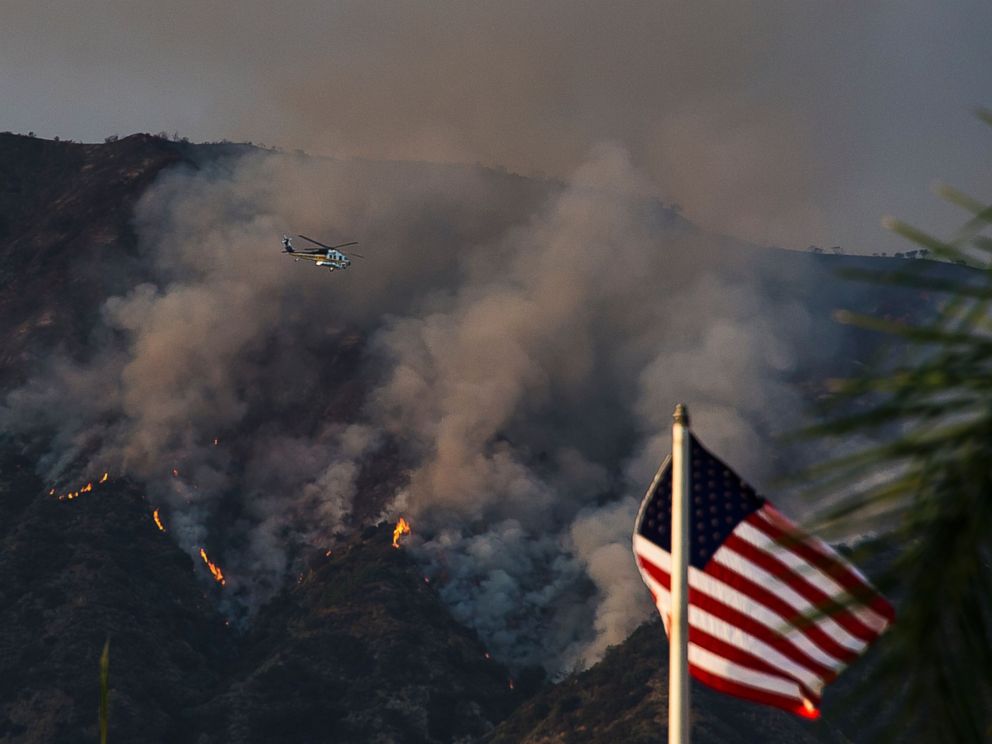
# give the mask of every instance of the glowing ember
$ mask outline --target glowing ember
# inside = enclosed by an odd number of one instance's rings
[[[173,468],[171,472],[172,472],[173,477],[177,477],[179,476],[179,472],[177,468]]]
[[[332,554],[332,550],[326,550],[325,555],[325,557],[330,557]]]
[[[402,535],[410,534],[411,530],[409,523],[401,516],[395,527],[393,533],[392,547],[396,548],[400,548],[399,541]]]
[[[109,472],[105,472],[97,483],[102,484],[106,482],[109,478]]]
[[[215,437],[213,440],[213,444],[214,446],[218,446],[219,442],[219,439]]]
[[[93,490],[93,486],[92,482],[90,482],[80,489],[80,493],[87,493],[92,491]]]
[[[49,495],[54,495],[57,489],[53,488],[49,491]]]
[[[160,531],[164,532],[166,531],[163,523],[160,518],[159,509],[156,508],[153,513],[153,518],[156,525]]]
[[[820,711],[816,709],[813,703],[810,700],[803,698],[803,707],[798,711],[801,716],[810,719],[818,719],[820,716]]]
[[[210,561],[204,548],[201,548],[199,552],[202,559],[210,571],[216,581],[223,586],[227,583],[226,582],[222,571],[219,566]]]
[[[515,689],[515,684],[513,679],[512,678],[508,680],[508,687],[511,691]]]

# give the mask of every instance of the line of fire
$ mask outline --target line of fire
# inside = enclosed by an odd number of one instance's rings
[[[58,495],[58,501],[72,501],[84,494],[93,492],[95,487],[106,484],[110,479],[109,471],[105,471],[97,481],[90,481],[74,490],[70,490]],[[205,548],[200,547],[198,552],[204,564],[217,584],[221,586],[226,586],[226,579],[223,571],[220,566],[209,558]],[[403,538],[411,533],[411,527],[408,521],[401,516],[393,529],[391,546],[395,549],[400,549]],[[160,508],[154,508],[152,514],[152,519],[157,529],[161,532],[167,532],[161,513]],[[174,478],[178,478],[180,474],[178,468],[172,467],[171,474]],[[52,487],[49,491],[49,496],[55,496],[58,488]],[[329,557],[333,552],[328,549],[325,553],[325,557]],[[218,440],[214,439],[212,444],[217,445]],[[429,583],[429,579],[425,578],[425,583]]]

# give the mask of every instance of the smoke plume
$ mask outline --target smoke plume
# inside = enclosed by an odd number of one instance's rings
[[[672,406],[688,401],[700,436],[760,484],[774,460],[759,446],[802,409],[796,380],[832,350],[803,296],[823,282],[789,259],[701,232],[659,202],[644,197],[645,181],[622,146],[601,145],[563,183],[535,182],[478,168],[327,160],[264,153],[164,176],[142,200],[134,221],[155,279],[107,300],[86,360],[53,359],[49,368],[6,398],[0,422],[44,449],[39,468],[53,483],[104,467],[145,485],[150,503],[163,508],[171,534],[191,556],[204,545],[229,578],[223,599],[230,613],[248,615],[277,592],[308,548],[327,546],[365,521],[404,514],[415,530],[407,543],[457,617],[477,629],[496,654],[514,664],[541,664],[554,672],[588,664],[645,618],[651,607],[634,569],[628,540],[636,506],[666,448]],[[281,233],[302,232],[335,241],[359,238],[366,259],[333,276],[277,253]]]

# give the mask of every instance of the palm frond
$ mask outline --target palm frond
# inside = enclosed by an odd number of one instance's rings
[[[857,377],[833,382],[830,413],[825,423],[806,430],[805,436],[843,440],[855,435],[875,443],[810,470],[811,492],[841,494],[818,517],[819,527],[854,532],[877,531],[878,537],[868,543],[868,563],[885,564],[876,574],[878,587],[895,597],[899,616],[879,647],[878,658],[858,692],[865,709],[892,704],[896,694],[899,708],[885,727],[888,735],[919,741],[960,742],[987,741],[992,728],[992,312],[992,274],[987,260],[977,261],[974,256],[991,252],[992,239],[981,233],[992,225],[992,208],[950,187],[940,186],[939,195],[968,212],[968,220],[951,241],[944,241],[899,220],[885,220],[890,229],[946,261],[964,265],[955,273],[853,271],[847,274],[857,280],[940,293],[949,297],[930,320],[900,322],[841,311],[839,320],[898,341],[906,350],[903,360],[880,365]],[[979,116],[992,125],[992,112],[982,111]]]

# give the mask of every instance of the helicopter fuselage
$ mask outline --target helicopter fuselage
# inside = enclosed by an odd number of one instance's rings
[[[326,253],[323,258],[314,262],[318,266],[323,266],[332,270],[346,270],[351,264],[351,260],[344,254],[336,250],[326,251]]]

